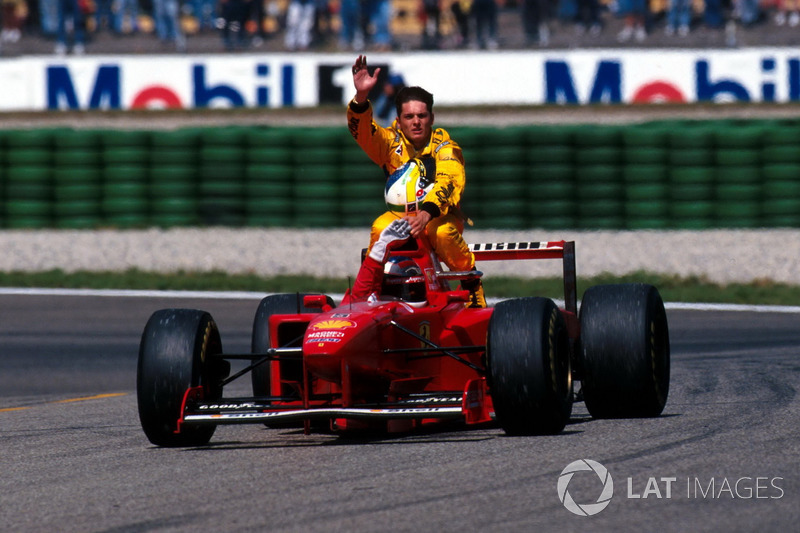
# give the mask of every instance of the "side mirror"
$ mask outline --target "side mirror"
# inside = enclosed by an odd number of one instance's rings
[[[317,309],[324,309],[327,305],[327,297],[324,295],[305,295],[303,298],[303,304],[306,308]]]
[[[469,302],[470,296],[469,291],[465,290],[454,290],[456,291],[451,291],[447,293],[447,303],[460,302]]]

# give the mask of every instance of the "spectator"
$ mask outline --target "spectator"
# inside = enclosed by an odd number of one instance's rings
[[[247,35],[244,27],[247,19],[249,6],[245,0],[220,0],[221,13],[222,19],[222,32],[223,42],[226,50],[232,50],[236,48],[245,48]]]
[[[291,0],[287,10],[286,22],[285,43],[286,48],[290,50],[307,50],[311,43],[312,33],[315,17],[315,9],[316,5],[314,0]]]
[[[681,37],[685,37],[689,35],[690,30],[692,1],[690,0],[670,0],[667,15],[667,24],[665,28],[665,34],[670,37],[677,32]]]
[[[624,26],[617,36],[617,40],[624,43],[630,41],[632,37],[638,42],[643,42],[646,38],[645,17],[648,9],[646,0],[619,0],[619,12],[624,18]]]
[[[193,13],[197,23],[197,29],[200,33],[205,30],[211,30],[216,27],[215,20],[217,13],[217,9],[216,0],[191,0]]]
[[[577,30],[582,33],[588,30],[591,35],[595,36],[600,34],[602,30],[602,23],[600,17],[600,6],[598,0],[577,0],[576,14]]]
[[[787,23],[792,27],[796,27],[800,22],[800,15],[799,11],[800,5],[800,0],[778,0],[777,5],[777,12],[774,19],[776,25],[781,26]]]
[[[43,34],[47,36],[56,36],[58,29],[58,0],[39,0],[39,13],[40,27]]]
[[[180,26],[180,9],[179,0],[153,0],[153,11],[156,28],[156,33],[159,39],[164,43],[172,43],[178,52],[186,52],[186,40],[184,35]]]
[[[376,51],[390,51],[392,47],[392,39],[390,31],[390,23],[392,11],[391,0],[366,0],[367,15],[367,19],[374,32],[371,36],[371,43]]]
[[[250,10],[248,16],[248,22],[252,22],[254,25],[254,29],[252,41],[252,45],[259,47],[267,40],[268,36],[264,26],[265,15],[264,0],[251,0],[250,5]]]
[[[94,15],[95,25],[95,32],[99,32],[104,29],[114,31],[114,27],[113,0],[95,0],[96,8]]]
[[[723,27],[722,0],[704,0],[704,15],[703,17],[705,25],[711,28],[718,29]]]
[[[439,0],[422,0],[424,17],[423,23],[423,31],[422,48],[428,50],[434,50],[439,49],[440,45],[441,31],[440,33],[441,12]]]
[[[68,43],[69,38],[67,27],[67,20],[71,21],[72,35],[72,51],[74,55],[83,55],[85,52],[85,21],[84,14],[79,5],[79,0],[57,0],[57,43],[55,49],[56,54],[62,56],[66,54],[69,48]]]
[[[497,33],[497,8],[495,0],[473,0],[473,11],[476,22],[476,35],[478,47],[482,49],[496,50],[498,48]]]
[[[347,50],[360,48],[363,46],[362,17],[361,0],[341,0],[340,7],[340,19],[341,23],[339,45],[341,49]]]
[[[522,0],[522,14],[523,28],[528,46],[539,44],[545,47],[549,42],[549,29],[547,24],[549,17],[549,0]]]
[[[748,27],[754,25],[760,19],[759,4],[759,0],[734,0],[734,5],[736,16],[743,26]]]
[[[27,6],[24,0],[2,0],[2,32],[0,32],[0,41],[5,42],[10,42],[14,43],[19,41],[21,37],[21,29],[27,10]]]
[[[138,0],[118,0],[117,5],[117,9],[115,13],[115,21],[114,26],[117,33],[138,33],[139,29],[138,23],[139,9]],[[127,27],[126,25],[126,18],[129,20]]]
[[[466,47],[469,43],[469,24],[472,6],[472,0],[456,0],[451,5],[451,11],[455,19],[458,28],[457,47]]]

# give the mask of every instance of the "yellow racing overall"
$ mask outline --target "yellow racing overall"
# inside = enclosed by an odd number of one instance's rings
[[[395,121],[389,129],[379,126],[373,119],[372,108],[369,102],[356,104],[351,102],[347,110],[348,127],[352,136],[372,161],[382,168],[387,177],[400,167],[413,158],[421,159],[432,158],[435,162],[435,180],[433,186],[421,203],[421,208],[429,212],[433,217],[426,227],[426,232],[438,257],[452,271],[468,271],[474,269],[475,259],[463,237],[464,219],[459,207],[465,184],[465,168],[461,149],[450,137],[446,130],[439,128],[433,129],[430,142],[418,152],[405,137]],[[382,231],[393,220],[406,214],[387,211],[373,222],[370,241],[370,249]]]

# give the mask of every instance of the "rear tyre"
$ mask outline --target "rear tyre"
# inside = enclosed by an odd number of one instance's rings
[[[265,297],[260,303],[255,315],[251,345],[252,353],[264,353],[272,347],[269,329],[269,318],[275,314],[291,314],[302,313],[317,314],[321,309],[306,308],[303,304],[303,299],[306,294],[299,294],[276,294]],[[254,396],[270,396],[270,365],[268,361],[254,368],[251,373]],[[284,363],[288,369],[302,371],[302,363],[298,361],[296,366],[300,368],[292,368],[292,362]],[[333,307],[334,303],[331,297],[327,297],[327,303]],[[287,346],[301,346],[302,336],[298,342]]]
[[[176,433],[184,396],[187,388],[203,386],[205,400],[214,400],[222,397],[222,382],[229,373],[230,363],[212,356],[222,353],[221,340],[217,326],[210,314],[202,311],[189,309],[165,309],[154,313],[145,326],[140,345],[137,373],[137,388],[138,408],[141,425],[150,442],[159,446],[196,446],[208,443],[217,426],[182,427],[180,433]]]
[[[666,312],[658,290],[654,286],[643,284],[598,285],[587,290],[583,296],[580,314],[581,340],[582,390],[587,410],[595,418],[656,417],[663,411],[668,396],[670,369],[670,347]]]
[[[487,338],[487,377],[497,418],[502,428],[510,435],[537,435],[556,434],[562,431],[569,419],[572,407],[572,386],[568,336],[563,316],[553,301],[545,298],[522,298],[500,302],[496,305],[489,323]]]

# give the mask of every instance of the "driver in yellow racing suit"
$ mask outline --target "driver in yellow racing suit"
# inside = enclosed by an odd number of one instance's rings
[[[366,57],[359,55],[352,69],[356,94],[349,104],[347,110],[348,127],[352,136],[373,162],[381,167],[387,177],[413,158],[435,165],[435,180],[432,188],[424,198],[416,214],[405,217],[409,223],[411,236],[415,237],[425,230],[438,257],[452,271],[467,271],[475,269],[475,259],[463,237],[464,219],[459,206],[465,183],[464,159],[460,148],[443,128],[433,129],[433,95],[419,87],[406,87],[399,92],[396,98],[397,117],[391,127],[385,128],[378,125],[373,118],[372,108],[367,98],[370,91],[376,84],[380,68],[370,75],[367,69]],[[470,307],[486,307],[482,285],[479,279],[461,281],[462,288],[471,291]],[[388,210],[373,222],[370,241],[370,248],[378,239],[383,229],[393,220],[403,215]]]

